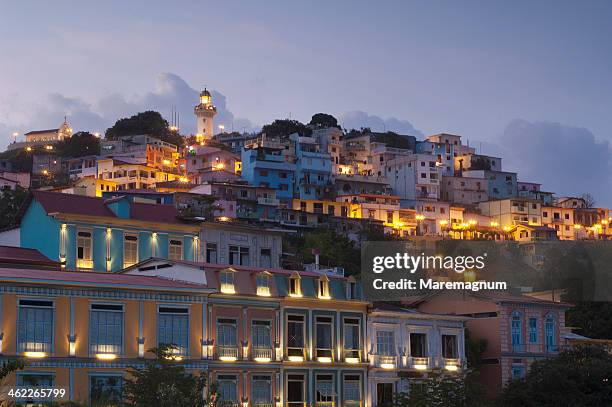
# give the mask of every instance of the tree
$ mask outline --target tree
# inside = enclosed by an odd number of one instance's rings
[[[17,360],[10,360],[3,362],[0,366],[0,382],[6,378],[7,376],[16,371],[24,368],[25,364],[23,360],[19,359]]]
[[[171,344],[160,344],[159,348],[152,348],[147,352],[155,354],[155,359],[147,359],[144,368],[133,368],[129,370],[130,376],[125,381],[124,392],[127,404],[139,407],[147,407],[151,406],[164,407],[180,406],[201,407],[207,405],[207,401],[204,397],[203,390],[206,383],[206,378],[204,370],[198,377],[187,373],[182,363],[176,360],[175,355],[176,346]]]
[[[0,191],[0,212],[2,215],[0,218],[0,229],[7,228],[16,225],[17,215],[21,207],[24,203],[28,195],[28,191],[18,185],[15,190],[10,190]]]
[[[267,138],[281,138],[279,139],[287,138],[290,134],[297,133],[301,136],[308,136],[312,134],[312,130],[302,123],[296,120],[284,119],[279,120],[275,120],[273,123],[264,125],[262,128],[261,133],[265,133]]]
[[[477,157],[472,157],[469,170],[491,170],[491,162],[484,157],[476,156]]]
[[[128,118],[119,119],[114,125],[106,130],[105,137],[110,140],[115,140],[124,136],[146,134],[176,145],[180,147],[184,144],[184,138],[176,131],[170,130],[169,124],[162,116],[159,112],[153,111],[144,111]]]
[[[88,132],[77,132],[69,138],[63,140],[56,144],[55,149],[58,154],[63,157],[78,157],[90,155],[100,155],[100,139]]]
[[[334,116],[324,113],[317,113],[312,116],[309,125],[319,128],[330,128],[334,127],[339,128],[337,120]]]
[[[499,401],[499,407],[521,406],[526,407],[546,407],[561,406],[584,407],[609,406],[612,399],[612,355],[600,346],[590,345],[583,345],[570,348],[560,353],[558,357],[537,361],[532,364],[528,373],[524,378],[510,382],[503,392]]]
[[[486,350],[487,346],[487,339],[481,339],[473,338],[470,331],[467,328],[465,331],[465,346],[466,356],[468,368],[474,369],[478,370],[482,363],[482,353]]]
[[[320,253],[319,259],[321,264],[331,266],[340,266],[344,267],[346,275],[352,275],[359,274],[360,270],[360,253],[352,241],[345,236],[338,234],[331,230],[325,229],[321,229],[305,233],[301,236],[289,237],[287,242],[288,250],[293,247],[297,255],[301,258],[304,263],[311,263],[315,261],[312,249],[318,249]]]
[[[591,208],[595,207],[596,201],[594,197],[589,193],[584,193],[579,197],[583,199],[587,208]]]
[[[579,333],[590,338],[607,339],[612,339],[612,303],[603,301],[598,302],[594,301],[585,301],[577,303],[566,312],[566,326],[581,327]]]

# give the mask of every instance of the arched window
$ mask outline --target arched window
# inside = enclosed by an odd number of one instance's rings
[[[511,339],[512,347],[513,351],[517,352],[518,351],[522,351],[523,343],[522,336],[522,315],[519,311],[514,311],[511,316]]]
[[[555,329],[555,319],[554,314],[550,313],[545,316],[545,336],[546,352],[556,352],[557,350],[556,346]]]

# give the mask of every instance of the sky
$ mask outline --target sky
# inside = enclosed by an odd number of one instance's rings
[[[168,118],[173,105],[180,113],[183,132],[194,131],[195,121],[192,112],[199,91],[207,85],[220,112],[216,121],[229,129],[252,131],[275,119],[289,117],[307,122],[315,112],[333,113],[345,128],[371,127],[375,131],[391,130],[420,137],[440,132],[460,134],[482,153],[503,156],[503,168],[519,172],[519,180],[541,182],[546,190],[569,196],[591,191],[600,205],[612,206],[612,6],[610,1],[368,1],[138,1],[108,1],[102,2],[62,1],[50,2],[3,2],[0,14],[0,149],[12,141],[11,133],[57,127],[66,114],[75,130],[103,131],[116,120],[146,109],[157,109]]]

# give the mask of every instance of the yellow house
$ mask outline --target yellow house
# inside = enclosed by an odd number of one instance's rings
[[[121,159],[110,158],[98,160],[98,178],[108,181],[114,182],[117,186],[117,190],[146,189],[154,189],[157,182],[162,182],[178,180],[181,176],[177,173],[165,172],[153,167],[140,163],[127,162]]]

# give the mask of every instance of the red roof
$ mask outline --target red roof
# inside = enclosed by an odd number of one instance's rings
[[[189,289],[193,290],[206,289],[205,285],[179,281],[158,277],[112,273],[69,271],[62,271],[34,269],[0,268],[0,281],[26,280],[34,282],[40,281],[42,283],[55,283],[63,285],[74,285],[117,286],[133,286],[141,288],[154,288],[157,290]]]
[[[121,197],[114,198],[110,200],[106,200],[101,198],[53,192],[41,191],[32,191],[34,197],[43,207],[47,213],[58,213],[95,216],[116,218],[114,212],[109,208],[107,204],[121,199]],[[178,210],[172,205],[166,205],[142,203],[130,202],[130,219],[146,221],[151,221],[167,223],[183,223],[178,219],[179,215]]]
[[[38,250],[26,248],[7,246],[0,246],[0,263],[5,264],[10,263],[14,264],[43,265],[60,267],[60,263],[52,260],[41,254]]]

